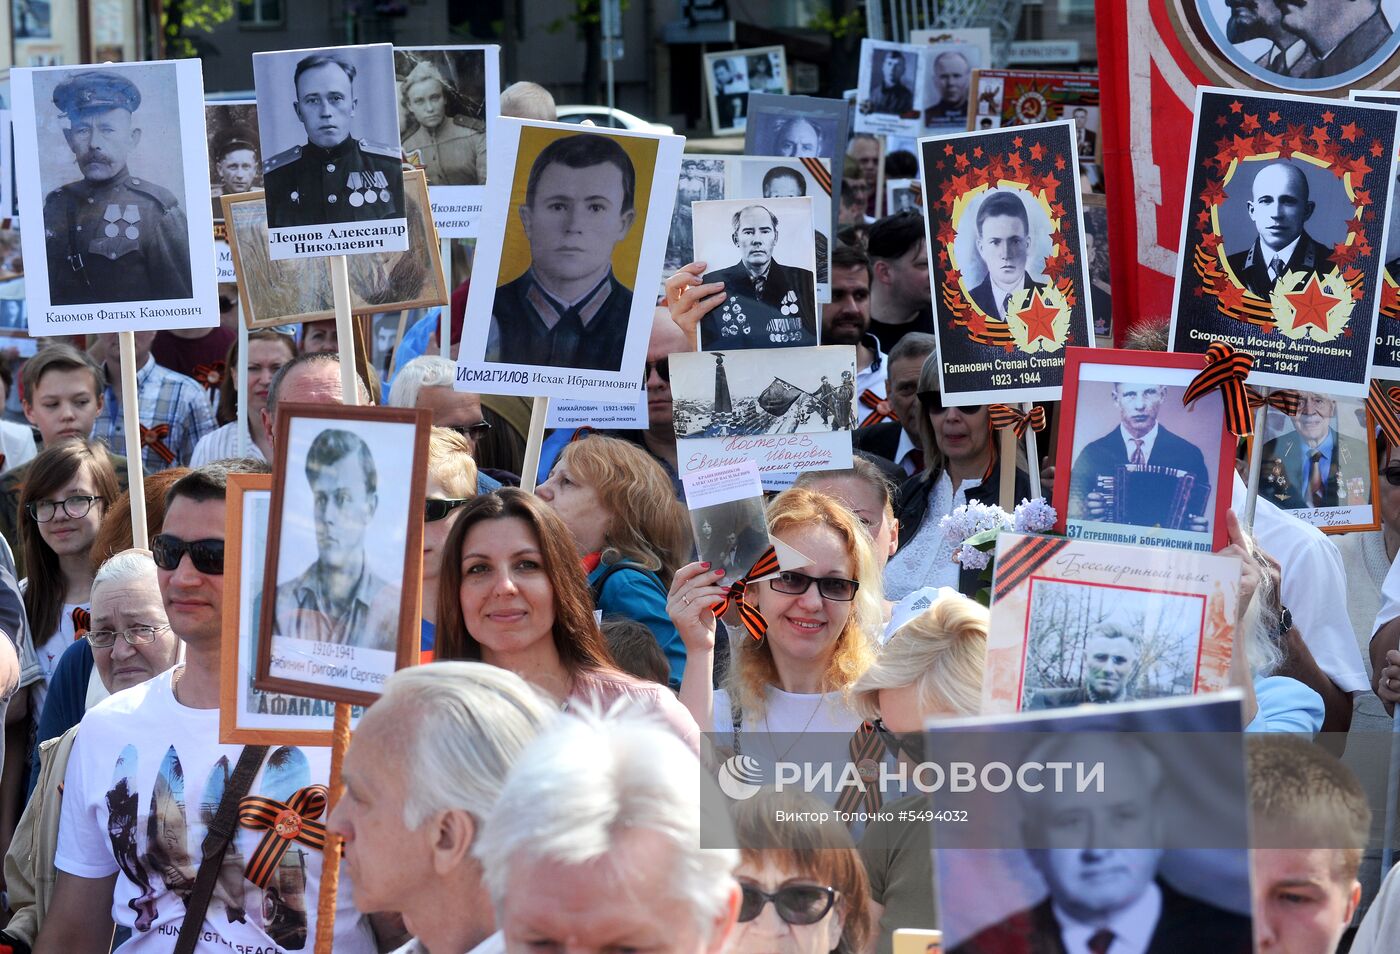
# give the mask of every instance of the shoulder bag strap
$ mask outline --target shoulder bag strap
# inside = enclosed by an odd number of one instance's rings
[[[198,941],[206,913],[225,854],[237,828],[237,811],[267,753],[269,747],[265,745],[247,745],[243,750],[202,845],[202,858],[192,893],[186,904],[186,913],[175,948],[175,954],[192,954]]]

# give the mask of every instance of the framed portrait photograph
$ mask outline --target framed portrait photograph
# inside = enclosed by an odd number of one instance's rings
[[[329,260],[322,258],[273,259],[269,254],[265,198],[263,192],[225,197],[227,234],[244,310],[244,319],[250,329],[276,327],[292,322],[321,320],[335,317]],[[441,264],[440,247],[433,225],[426,183],[421,170],[406,170],[400,173],[403,180],[410,247],[406,252],[383,252],[347,256],[352,314],[361,315],[447,304],[449,297]]]
[[[1259,496],[1326,532],[1335,533],[1379,529],[1381,522],[1376,478],[1378,471],[1374,424],[1367,412],[1364,399],[1343,397],[1310,391],[1298,391],[1297,413],[1291,416],[1270,405],[1264,421]]]
[[[1068,468],[1054,486],[1057,529],[1071,538],[1210,552],[1226,546],[1225,511],[1230,507],[1235,439],[1225,429],[1224,405],[1215,391],[1186,406],[1181,396],[1204,365],[1200,356],[1157,352],[1075,348],[1069,350],[1056,459]]]
[[[333,701],[259,690],[254,685],[258,626],[264,593],[263,579],[272,491],[271,474],[231,474],[228,483],[224,582],[228,593],[237,595],[237,604],[225,606],[220,654],[220,742],[226,744],[278,744],[331,746],[334,717]],[[352,713],[352,725],[363,710],[358,705]]]
[[[817,303],[830,302],[830,260],[833,244],[827,223],[833,209],[832,202],[833,179],[828,161],[820,158],[786,159],[767,159],[749,156],[737,156],[729,163],[730,187],[725,198],[773,200],[777,199],[808,197],[811,203],[814,242],[816,295]]]
[[[788,94],[789,90],[784,48],[780,46],[706,53],[702,55],[702,67],[708,100],[711,130],[714,135],[731,135],[743,132],[746,127],[748,97],[750,93]]]
[[[970,109],[971,80],[974,72],[991,62],[979,43],[946,41],[924,44],[923,56],[927,62],[925,104],[922,114],[921,133],[929,135],[966,128]]]
[[[1260,386],[1307,389],[1362,398],[1371,374],[1372,348],[1384,286],[1383,261],[1389,229],[1389,203],[1395,172],[1397,110],[1385,106],[1341,100],[1201,87],[1196,94],[1196,118],[1182,219],[1170,337],[1172,351],[1204,353],[1214,340],[1224,340],[1256,357],[1249,381]]]
[[[909,43],[917,45],[934,45],[950,43],[971,45],[975,49],[980,57],[978,67],[992,63],[991,50],[991,30],[986,27],[972,27],[968,28],[921,29],[910,30]]]
[[[944,399],[966,404],[1059,400],[1067,347],[1094,345],[1084,248],[1082,209],[1074,175],[1076,160],[1072,122],[1058,121],[1010,129],[964,132],[920,140],[923,191],[930,213],[925,220],[940,357],[940,381]]]
[[[744,576],[771,544],[765,513],[765,504],[759,471],[752,460],[744,460],[739,463],[684,475],[683,482],[698,559],[709,562],[714,569],[723,569],[725,574],[720,584],[727,586]]]
[[[1089,292],[1093,321],[1093,334],[1106,345],[1111,345],[1112,324],[1111,273],[1109,259],[1109,219],[1103,194],[1082,193],[1084,232],[1084,249],[1089,281]]]
[[[887,179],[885,183],[886,195],[886,207],[888,214],[894,214],[905,211],[917,211],[919,207],[913,186],[917,179]]]
[[[697,260],[694,249],[694,229],[692,204],[697,201],[711,201],[726,198],[727,181],[726,170],[733,157],[697,156],[684,156],[681,161],[675,201],[665,255],[663,272],[666,278],[688,263]]]
[[[268,214],[270,253],[272,260],[408,250],[399,132],[398,92],[392,44],[378,44],[253,53],[253,68]]]
[[[1098,111],[1100,103],[1099,78],[1095,73],[1063,71],[976,69],[971,79],[971,109],[964,118],[964,129],[979,129],[981,117],[994,117],[997,127],[1034,124],[1063,119],[1075,121],[1077,146],[1082,150],[1081,157],[1087,159],[1098,155]],[[1082,117],[1075,116],[1077,107],[1090,108]],[[1086,129],[1093,133],[1089,138],[1084,135]],[[1091,129],[1089,121],[1091,112],[1093,121]]]
[[[814,248],[809,236],[813,235],[812,200],[806,196],[755,200],[735,199],[694,203],[698,259],[707,263],[710,270],[702,277],[705,283],[724,282],[727,299],[700,321],[700,345],[703,350],[817,346],[819,342],[820,317],[816,301]]]
[[[748,459],[757,463],[765,491],[790,486],[798,473],[805,470],[838,470],[851,466],[851,432],[855,425],[855,346],[841,345],[820,347],[677,353],[670,356],[674,425],[678,440],[678,471],[681,476]]]
[[[489,192],[467,302],[456,386],[476,392],[626,401],[641,390],[642,371],[672,218],[683,138],[674,136],[502,118],[493,129],[491,168],[502,171]]]
[[[853,129],[857,132],[902,136],[918,135],[923,124],[922,117],[928,91],[926,47],[873,40],[862,38]]]
[[[1391,377],[1400,376],[1400,196],[1396,195],[1400,187],[1400,168],[1396,168],[1391,188],[1388,231],[1381,275],[1380,300],[1372,364],[1373,371],[1376,375]],[[1395,108],[1400,108],[1400,92],[1377,90],[1351,90],[1350,97],[1353,101],[1386,105]]]
[[[22,232],[31,334],[38,336],[209,327],[219,324],[211,207],[204,191],[208,173],[202,77],[197,59],[17,70],[10,77],[17,181],[30,184],[18,196],[22,217],[35,226]]]
[[[274,474],[259,630],[256,688],[365,705],[371,705],[388,675],[416,662],[419,644],[423,514],[430,415],[420,410],[377,407],[287,405],[278,409],[276,445],[281,449]]]
[[[225,195],[239,195],[264,188],[257,119],[256,102],[251,100],[221,100],[205,102],[205,115],[208,143],[210,193],[213,217],[216,222],[223,222],[224,215],[221,197]]]
[[[447,238],[475,237],[482,210],[487,169],[487,144],[491,125],[500,112],[499,45],[445,47],[395,47],[393,55],[399,96],[399,144],[406,161],[425,171],[433,204],[433,216],[440,235]]]
[[[796,158],[825,158],[833,171],[843,169],[850,121],[850,108],[845,99],[828,99],[804,96],[781,96],[754,93],[749,100],[749,123],[745,129],[744,154],[750,156]],[[833,173],[831,235],[837,233],[842,177]]]

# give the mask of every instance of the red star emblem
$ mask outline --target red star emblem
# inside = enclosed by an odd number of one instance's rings
[[[1326,128],[1322,126],[1314,126],[1312,132],[1307,138],[1315,142],[1320,147],[1331,140]]]
[[[1066,161],[1062,155],[1057,155],[1054,163],[1056,170],[1063,171],[1066,165]]]
[[[1027,330],[1027,343],[1030,344],[1041,338],[1047,339],[1053,343],[1056,339],[1053,329],[1053,322],[1059,312],[1046,306],[1041,298],[1039,290],[1033,290],[1030,303],[1017,315],[1025,323]]]
[[[1210,213],[1206,210],[1201,210],[1197,215],[1197,228],[1203,231],[1210,227]]]
[[[1295,331],[1308,325],[1314,326],[1326,333],[1328,329],[1327,314],[1332,307],[1340,303],[1341,299],[1323,293],[1316,275],[1313,274],[1302,292],[1293,293],[1285,296],[1295,309],[1293,327]]]
[[[1354,181],[1354,185],[1358,185],[1372,169],[1366,161],[1365,156],[1356,156],[1349,161],[1348,166],[1348,170],[1352,173]]]
[[[974,158],[981,158],[983,154],[982,146],[975,146],[973,152]]]
[[[1333,253],[1328,257],[1333,261],[1340,266],[1344,267],[1352,262],[1356,257],[1358,250],[1355,246],[1342,242],[1337,244],[1333,248]]]
[[[1036,161],[1041,161],[1044,157],[1045,152],[1044,147],[1041,143],[1037,142],[1030,147],[1031,157]]]
[[[1242,307],[1244,298],[1244,290],[1240,287],[1230,283],[1226,283],[1218,290],[1217,297],[1220,310],[1224,311],[1231,310],[1237,310]]]
[[[945,245],[953,242],[956,237],[956,231],[949,220],[944,220],[942,223],[936,236],[937,240]]]
[[[1377,140],[1373,140],[1370,150],[1371,155],[1378,158],[1384,154],[1384,149],[1382,143]]]
[[[965,153],[958,153],[955,158],[956,167],[960,170],[965,169],[970,163]]]
[[[1223,127],[1227,124],[1227,120],[1226,116],[1222,114],[1216,117],[1216,125]]]
[[[1200,244],[1213,254],[1220,245],[1222,241],[1221,236],[1213,232],[1210,232],[1202,237]]]
[[[1239,100],[1233,101],[1229,104],[1231,113],[1234,114],[1240,114],[1242,110],[1243,105]]]
[[[1229,155],[1233,158],[1245,158],[1254,154],[1254,143],[1252,137],[1244,136],[1234,136],[1229,151]]]
[[[1251,132],[1260,128],[1260,124],[1258,120],[1258,116],[1253,114],[1244,114],[1242,124],[1242,129],[1247,132]]]
[[[1200,196],[1201,200],[1207,205],[1214,206],[1221,204],[1227,197],[1222,185],[1216,181],[1212,181],[1207,184],[1205,189]]]
[[[1268,115],[1268,120],[1270,124],[1276,124],[1281,120],[1280,114],[1276,111],[1271,111]]]
[[[1013,139],[1013,145],[1018,149],[1023,146],[1023,138],[1020,136],[1018,136]]]
[[[1393,312],[1400,309],[1400,289],[1382,280],[1381,287],[1381,306],[1382,310]]]
[[[947,272],[945,278],[946,282],[950,283],[956,289],[962,278],[960,271],[953,269]]]
[[[1323,113],[1321,118],[1323,119],[1324,124],[1331,124],[1334,120],[1334,113],[1329,110]]]
[[[1013,152],[1006,163],[1019,175],[1022,166],[1024,161],[1018,152]]]
[[[1345,125],[1341,127],[1341,138],[1345,141],[1351,142],[1355,141],[1360,132],[1360,128],[1353,122]]]

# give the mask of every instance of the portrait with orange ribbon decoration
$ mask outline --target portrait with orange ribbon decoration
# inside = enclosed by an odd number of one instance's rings
[[[1001,130],[980,130],[922,142],[923,192],[929,198],[928,255],[934,301],[943,393],[964,404],[1058,400],[1067,345],[1092,345],[1082,210],[1076,179],[1076,141],[1072,120]]]
[[[1203,353],[1217,339],[1255,356],[1251,383],[1268,387],[1306,387],[1362,398],[1383,285],[1384,241],[1395,154],[1396,113],[1377,106],[1280,94],[1263,95],[1241,90],[1201,89],[1196,98],[1196,119],[1171,333],[1172,350]]]

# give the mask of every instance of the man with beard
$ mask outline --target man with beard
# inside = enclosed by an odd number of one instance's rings
[[[133,83],[115,71],[89,70],[70,75],[54,88],[53,103],[69,120],[63,135],[84,178],[58,187],[45,198],[43,213],[51,305],[63,305],[191,298],[192,292],[186,216],[177,197],[164,187],[131,175],[127,165],[128,156],[140,144],[142,130],[134,124],[133,114],[141,105],[142,95]]]
[[[702,350],[816,345],[816,306],[814,274],[803,268],[779,264],[772,255],[778,240],[778,218],[763,205],[748,205],[733,215],[731,240],[740,254],[740,262],[704,275],[704,283],[723,282],[728,298],[720,307],[703,318],[700,325]]]
[[[1034,691],[1026,708],[1031,711],[1073,706],[1088,703],[1098,704],[1127,701],[1132,697],[1128,692],[1141,652],[1137,636],[1115,623],[1101,623],[1090,633],[1085,645],[1081,685],[1077,687]]]
[[[971,66],[968,59],[962,52],[946,51],[936,57],[934,63],[934,89],[939,95],[939,101],[924,111],[924,125],[929,126],[964,125],[967,119]]]
[[[1316,64],[1317,60],[1301,38],[1284,27],[1279,0],[1226,0],[1231,13],[1225,27],[1227,40],[1235,45],[1261,38],[1269,40],[1273,46],[1254,61],[1257,65],[1282,76],[1302,76]]]
[[[1340,434],[1336,426],[1336,401],[1327,395],[1300,391],[1297,415],[1292,417],[1293,430],[1267,442],[1264,447],[1265,485],[1260,489],[1285,510],[1350,505],[1353,499],[1363,503],[1368,498],[1363,484],[1355,495],[1349,493],[1350,477],[1364,481],[1370,464],[1366,448],[1360,441]]]

